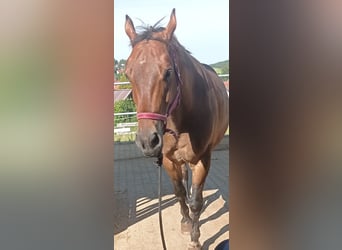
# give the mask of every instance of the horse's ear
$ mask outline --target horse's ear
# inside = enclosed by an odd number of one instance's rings
[[[176,28],[177,24],[175,12],[175,7],[172,11],[169,22],[167,26],[163,32],[163,35],[166,40],[170,40],[171,39],[174,32]]]
[[[129,38],[131,42],[134,40],[137,34],[136,33],[133,22],[129,16],[127,15],[126,14],[125,30],[125,31]]]

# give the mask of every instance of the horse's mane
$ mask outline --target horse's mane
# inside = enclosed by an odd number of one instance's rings
[[[160,23],[164,18],[155,23],[153,26],[151,26],[144,24],[136,28],[140,30],[139,32],[133,41],[131,41],[131,46],[133,47],[138,43],[144,40],[154,40],[162,42],[177,49],[179,52],[183,52],[189,55],[191,54],[191,52],[187,50],[184,46],[180,44],[175,35],[172,36],[171,40],[167,41],[158,36],[154,35],[157,33],[161,32],[166,29],[165,28],[160,26]]]

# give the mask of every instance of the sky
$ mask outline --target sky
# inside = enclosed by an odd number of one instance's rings
[[[142,26],[142,20],[145,24],[152,25],[164,17],[165,17],[161,24],[165,27],[169,20],[172,9],[176,8],[177,27],[174,33],[181,44],[192,53],[193,56],[203,63],[210,64],[230,59],[229,58],[229,0],[135,0],[114,0],[114,56],[116,60],[127,59],[131,51],[128,38],[124,29],[126,14],[130,16],[135,26]]]

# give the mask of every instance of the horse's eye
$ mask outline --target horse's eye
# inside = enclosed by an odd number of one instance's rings
[[[172,71],[172,69],[167,69],[164,76],[164,80],[167,81],[168,81],[171,75]]]

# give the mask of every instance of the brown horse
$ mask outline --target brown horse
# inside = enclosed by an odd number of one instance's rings
[[[181,233],[191,233],[191,239],[188,249],[202,249],[199,240],[200,235],[199,226],[199,219],[203,203],[202,193],[206,177],[210,167],[211,152],[224,136],[228,126],[229,101],[227,93],[222,81],[211,67],[200,63],[180,44],[173,34],[176,28],[175,8],[173,10],[168,25],[164,28],[158,26],[159,22],[152,27],[146,27],[139,35],[135,30],[132,20],[126,15],[125,30],[130,40],[132,47],[132,51],[127,61],[125,72],[132,85],[133,98],[137,108],[138,126],[136,141],[138,146],[146,156],[155,157],[163,156],[163,165],[173,184],[175,194],[180,203],[182,216],[181,223]],[[189,209],[186,203],[188,187],[187,182],[188,175],[186,163],[192,169],[192,192],[188,202],[191,212],[189,216]]]

